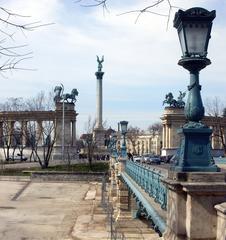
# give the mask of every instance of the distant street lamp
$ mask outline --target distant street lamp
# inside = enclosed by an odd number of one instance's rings
[[[110,148],[111,153],[113,157],[117,157],[117,146],[116,148],[117,140],[117,135],[114,133],[113,132],[110,136],[110,139],[108,147]]]
[[[123,134],[123,138],[121,146],[121,157],[123,158],[127,157],[126,144],[125,136],[127,132],[128,121],[120,121],[121,131],[122,136]]]
[[[185,11],[180,10],[175,14],[174,23],[174,27],[177,29],[181,46],[183,57],[179,60],[178,64],[182,66],[190,72],[190,84],[188,87],[189,92],[187,102],[185,106],[185,116],[189,122],[183,126],[180,132],[184,135],[182,139],[179,156],[175,165],[174,170],[179,171],[204,171],[213,172],[219,170],[212,160],[210,142],[209,138],[212,132],[213,131],[199,121],[204,117],[204,109],[200,93],[201,89],[201,85],[199,85],[199,72],[208,65],[211,64],[210,60],[206,58],[212,23],[212,22],[216,15],[215,11],[208,12],[208,10],[201,8],[192,8]]]

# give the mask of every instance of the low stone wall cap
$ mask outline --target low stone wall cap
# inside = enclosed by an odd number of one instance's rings
[[[225,216],[226,214],[226,202],[222,203],[217,205],[215,205],[215,209],[220,212],[224,214]]]

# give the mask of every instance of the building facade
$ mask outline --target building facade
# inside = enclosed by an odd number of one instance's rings
[[[131,140],[127,138],[127,151],[133,154],[134,155],[142,155],[147,154],[160,155],[161,151],[162,142],[161,141],[161,132],[158,131],[151,134],[145,133],[138,135],[134,141],[131,141]]]

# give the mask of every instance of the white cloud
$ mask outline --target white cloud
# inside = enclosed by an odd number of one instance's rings
[[[54,25],[38,29],[30,33],[26,33],[26,38],[21,34],[18,39],[29,43],[29,48],[34,51],[34,58],[24,63],[26,67],[37,68],[37,71],[14,72],[12,75],[8,75],[8,80],[2,79],[2,97],[19,96],[31,96],[42,90],[50,90],[56,85],[62,82],[67,92],[76,86],[80,92],[76,106],[79,112],[78,121],[78,128],[82,131],[89,114],[95,116],[95,109],[96,83],[94,74],[97,68],[96,55],[105,55],[104,69],[105,73],[104,78],[104,119],[111,119],[112,128],[122,118],[127,119],[139,126],[139,120],[142,127],[152,121],[156,121],[161,115],[162,109],[162,100],[167,92],[172,91],[177,94],[179,90],[185,90],[189,82],[189,73],[176,64],[181,55],[179,43],[176,31],[172,26],[173,14],[171,18],[168,31],[166,31],[166,23],[167,19],[150,14],[143,15],[135,26],[134,21],[135,15],[116,16],[116,13],[145,6],[139,1],[133,6],[111,9],[111,14],[103,18],[100,9],[90,9],[89,15],[86,9],[79,9],[76,4],[73,10],[69,10],[66,1],[52,0],[27,1],[22,0],[12,0],[6,3],[7,7],[14,9],[23,14],[28,14],[32,16],[32,20],[42,20],[42,22],[54,22]],[[225,43],[222,37],[226,35],[226,30],[221,25],[214,25],[209,51],[209,55],[213,64],[201,72],[200,77],[204,96],[215,94],[224,96],[225,76],[226,75],[225,64]],[[196,0],[188,1],[174,0],[175,6],[190,7],[195,3],[205,4],[209,1]],[[135,108],[132,107],[137,98],[137,104]],[[219,89],[215,86],[211,88],[216,83],[220,85]],[[217,92],[213,93],[214,88]],[[162,9],[166,10],[167,6]]]

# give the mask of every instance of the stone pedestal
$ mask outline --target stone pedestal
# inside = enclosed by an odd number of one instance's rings
[[[102,128],[95,128],[93,134],[94,132],[94,137],[96,144],[97,148],[101,151],[107,150],[106,149],[105,144],[105,140],[106,130],[105,130]]]
[[[182,136],[181,144],[178,158],[173,169],[176,171],[185,172],[217,172],[218,170],[217,166],[215,165],[213,160],[211,154],[210,140],[209,140],[212,130],[205,125],[200,123],[192,122],[188,122],[190,123],[186,124],[178,131]]]
[[[68,156],[69,153],[69,155],[74,157],[76,154],[76,116],[78,115],[75,110],[75,106],[74,103],[61,102],[57,102],[56,105],[56,113],[55,117],[56,125],[56,141],[54,145],[53,154],[53,158],[54,160],[58,160],[62,159],[62,152],[63,150],[62,145],[64,145],[64,155],[66,160]],[[64,130],[63,128],[64,125]]]
[[[217,213],[215,209],[215,205],[226,201],[226,192],[225,173],[194,173],[190,172],[184,173],[169,172],[169,178],[164,181],[168,189],[167,221],[167,229],[164,235],[164,240],[183,240],[187,239],[192,240],[215,240],[217,236]]]

